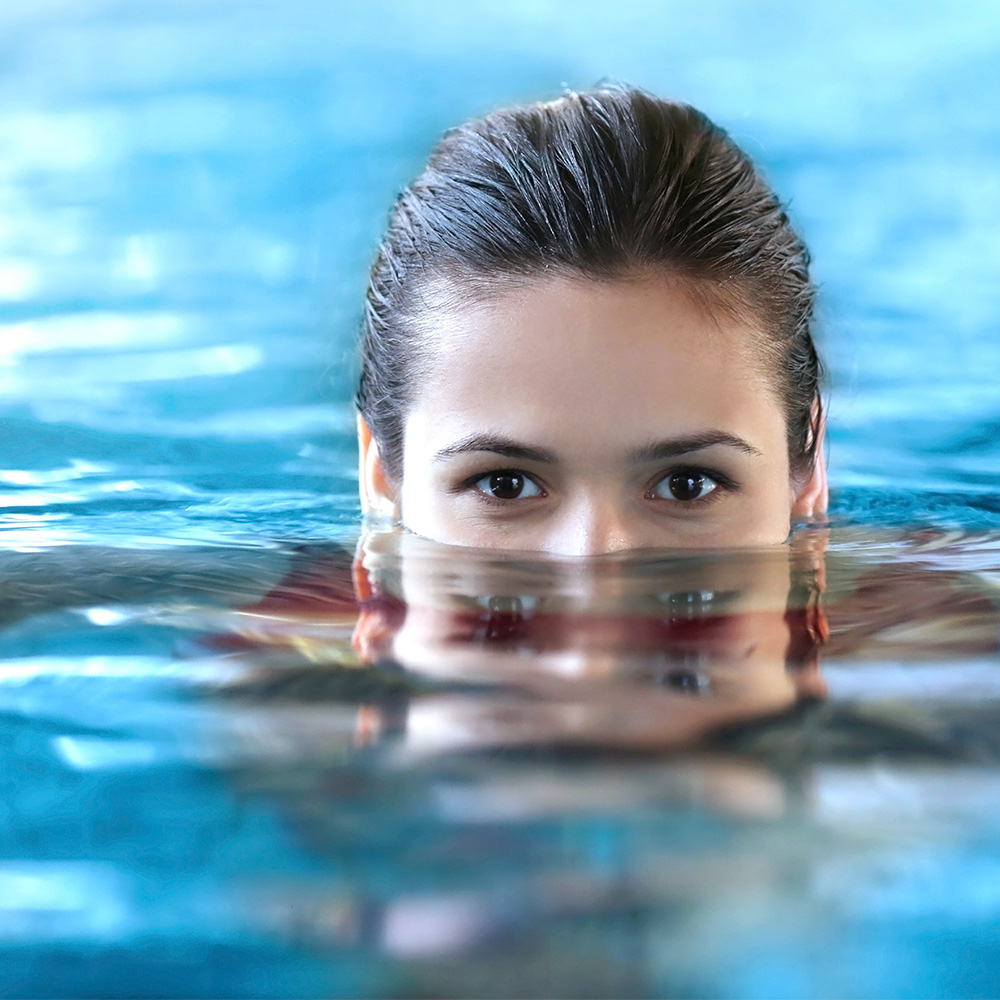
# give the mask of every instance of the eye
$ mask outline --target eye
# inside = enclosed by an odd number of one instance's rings
[[[505,501],[537,497],[543,496],[543,490],[533,479],[518,470],[501,470],[481,477],[472,484],[481,493],[490,498]]]
[[[521,595],[502,596],[496,595],[486,595],[475,598],[475,605],[490,613],[524,616],[529,616],[537,609],[541,602],[540,598],[535,596]]]
[[[710,659],[707,651],[694,648],[681,649],[672,648],[663,650],[660,663],[650,665],[635,678],[639,681],[662,687],[689,696],[702,696],[711,693],[712,686],[708,670]]]
[[[714,591],[680,591],[668,592],[658,595],[658,600],[668,608],[671,621],[688,621],[706,617],[712,613],[715,596]]]
[[[479,642],[508,642],[525,638],[525,627],[540,603],[539,598],[531,596],[509,596],[487,595],[476,599],[476,604],[484,610],[480,618],[480,624],[472,637]]]
[[[721,485],[717,480],[702,470],[694,469],[681,469],[670,473],[657,482],[647,494],[652,497],[682,502],[691,502],[704,499]]]
[[[678,667],[662,671],[655,678],[656,682],[666,688],[691,696],[705,695],[709,693],[711,685],[706,675],[688,667]]]

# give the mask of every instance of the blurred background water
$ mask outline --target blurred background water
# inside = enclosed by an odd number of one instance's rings
[[[1000,983],[999,659],[1000,282],[1000,5],[969,0],[842,0],[835,5],[769,1],[368,0],[0,0],[0,996],[991,996]],[[430,560],[439,588],[478,629],[456,659],[435,647],[423,666],[351,652],[357,606],[342,543],[355,538],[358,518],[353,420],[354,346],[367,270],[391,203],[447,126],[500,105],[586,88],[608,77],[693,103],[725,126],[765,169],[812,248],[821,295],[820,338],[829,365],[834,534],[825,563],[767,600],[758,593],[775,566],[730,566],[712,583],[663,583],[697,567],[656,563],[621,577],[677,629],[742,619],[712,609],[746,590],[789,648],[787,610],[807,612],[810,643],[829,641],[804,674],[771,661],[770,683],[823,674],[827,700],[684,754],[656,729],[647,753],[621,755],[621,742],[663,693],[693,697],[654,722],[673,725],[713,706],[696,642],[643,688],[610,682],[588,703],[571,676],[555,688],[541,648],[514,660],[549,692],[511,706],[510,659],[499,692],[490,687],[488,637],[506,636],[554,584],[490,582],[497,567]],[[608,621],[574,613],[547,622],[568,644]],[[587,712],[628,695],[627,709],[592,727]],[[649,623],[637,603],[620,609],[630,638]],[[388,635],[401,624],[390,600],[375,608]],[[439,671],[458,661],[470,672],[453,685]],[[635,668],[627,641],[610,660]],[[830,628],[816,618],[821,585]],[[388,579],[407,568],[384,557]]]
[[[612,77],[691,102],[725,125],[764,167],[811,245],[822,296],[821,340],[830,366],[833,509],[862,521],[996,526],[1000,515],[994,489],[1000,401],[997,337],[1000,206],[998,96],[999,10],[979,1],[798,5],[790,2],[621,3],[483,2],[467,5],[390,0],[355,5],[309,0],[156,0],[7,0],[0,9],[0,396],[3,524],[7,539],[200,539],[272,533],[324,536],[356,521],[352,432],[353,346],[368,267],[390,204],[448,125],[512,101],[552,96]]]

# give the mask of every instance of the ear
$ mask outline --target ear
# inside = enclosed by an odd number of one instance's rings
[[[792,510],[792,516],[807,519],[826,513],[828,504],[828,489],[825,444],[826,421],[824,416],[817,414],[815,461],[813,468],[804,482],[796,487]]]
[[[364,418],[359,415],[357,419],[359,451],[359,488],[362,512],[365,516],[374,515],[398,520],[398,504],[396,494],[385,473],[381,459],[378,443],[374,438]]]

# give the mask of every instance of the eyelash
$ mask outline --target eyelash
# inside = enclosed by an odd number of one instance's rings
[[[718,499],[716,494],[720,489],[730,493],[739,492],[739,486],[733,479],[720,471],[702,466],[682,465],[665,470],[652,481],[643,494],[649,499],[660,499],[671,504],[688,507],[711,503]],[[459,493],[472,491],[481,502],[494,506],[503,507],[521,500],[540,499],[548,495],[546,488],[535,476],[515,468],[502,468],[477,473],[461,482],[454,492]],[[705,496],[690,500],[668,499],[651,495],[658,486],[673,476],[685,474],[708,478],[716,484],[717,488],[710,491]],[[506,499],[493,496],[487,492],[478,488],[477,484],[486,479],[499,476],[518,477],[534,485],[541,492],[539,497],[517,497]]]
[[[688,507],[713,503],[719,498],[715,495],[721,490],[730,493],[739,492],[739,486],[732,478],[717,470],[702,466],[688,465],[681,465],[664,471],[651,482],[645,493],[647,498],[655,500],[663,500],[668,503]],[[704,496],[690,500],[670,499],[663,497],[656,497],[651,494],[659,486],[674,476],[685,475],[708,478],[716,484],[716,488],[711,490]]]
[[[534,485],[540,492],[540,497],[530,497],[522,499],[537,499],[547,496],[547,491],[537,478],[519,469],[509,468],[501,468],[475,474],[463,481],[455,492],[461,493],[471,490],[481,502],[494,506],[503,507],[521,500],[521,497],[506,499],[492,496],[485,491],[478,488],[477,484],[483,480],[493,477],[505,476],[518,477]]]

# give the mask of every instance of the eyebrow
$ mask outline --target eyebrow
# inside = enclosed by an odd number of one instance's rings
[[[761,457],[762,452],[743,438],[727,432],[711,430],[690,437],[652,442],[633,451],[628,458],[635,464],[672,458],[706,449],[718,445],[723,445],[752,456]]]
[[[438,451],[434,456],[434,461],[441,461],[462,454],[473,452],[487,452],[510,458],[554,464],[558,461],[556,454],[550,450],[528,445],[501,435],[474,433]]]
[[[745,439],[731,433],[714,430],[684,438],[655,441],[632,451],[629,456],[629,461],[635,464],[668,459],[703,450],[718,445],[723,445],[759,458],[762,453]],[[467,453],[486,452],[509,458],[551,464],[558,463],[558,456],[550,450],[526,444],[501,435],[474,433],[435,452],[433,460],[437,462]]]

